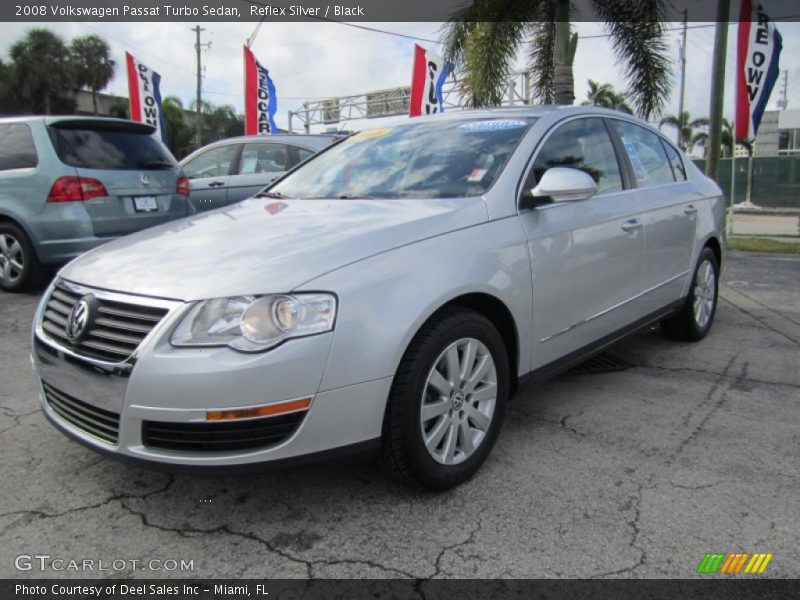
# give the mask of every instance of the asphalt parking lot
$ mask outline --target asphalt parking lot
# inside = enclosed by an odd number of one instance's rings
[[[632,366],[615,372],[567,375],[524,392],[513,401],[496,448],[479,474],[464,486],[439,495],[408,488],[389,479],[373,466],[317,467],[256,476],[236,477],[174,476],[133,468],[98,456],[55,431],[39,410],[29,359],[29,329],[38,296],[0,296],[0,436],[3,460],[0,490],[0,577],[296,577],[692,577],[705,552],[774,552],[766,577],[800,577],[800,302],[800,258],[735,254],[728,255],[716,323],[707,339],[695,345],[671,342],[652,330],[617,345],[612,353]],[[44,554],[65,559],[193,559],[194,571],[158,572],[129,568],[114,572],[16,571],[14,558],[22,554]]]

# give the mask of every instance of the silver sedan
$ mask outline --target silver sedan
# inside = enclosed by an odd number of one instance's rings
[[[379,452],[387,466],[403,477],[437,490],[453,486],[472,476],[487,457],[498,436],[507,403],[520,382],[552,376],[631,333],[658,322],[672,338],[695,341],[707,335],[714,318],[724,238],[724,202],[719,188],[658,132],[630,116],[600,109],[544,107],[449,113],[414,119],[399,125],[363,131],[329,147],[252,199],[122,238],[85,254],[63,268],[43,298],[34,323],[33,357],[45,413],[58,428],[80,442],[112,456],[171,469],[252,469]]]

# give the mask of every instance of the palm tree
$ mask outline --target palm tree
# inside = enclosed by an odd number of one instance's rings
[[[613,88],[612,84],[606,83],[599,83],[589,78],[588,85],[587,100],[582,103],[583,106],[607,106],[610,94],[613,93]]]
[[[13,62],[11,69],[12,88],[18,98],[19,104],[26,107],[35,114],[51,114],[53,110],[71,111],[75,107],[72,93],[76,86],[76,78],[68,50],[62,38],[47,29],[36,28],[28,31],[25,36],[11,46],[9,54]]]
[[[177,157],[185,156],[189,151],[191,147],[193,135],[192,131],[185,121],[185,110],[183,104],[180,99],[174,96],[167,96],[162,101],[162,108],[166,124],[168,142],[171,151]]]
[[[679,116],[673,115],[669,115],[662,118],[659,123],[659,128],[665,125],[676,128],[678,132],[677,140],[678,144],[683,150],[688,151],[693,147],[696,142],[694,140],[695,136],[694,129],[700,127],[707,127],[710,121],[706,118],[699,118],[692,120],[688,111],[684,111]]]
[[[110,58],[110,48],[106,41],[95,35],[87,35],[73,39],[70,45],[70,52],[75,71],[78,86],[87,87],[91,90],[92,96],[94,113],[98,114],[97,92],[105,88],[114,76],[115,61]]]
[[[476,0],[454,13],[445,27],[443,36],[445,59],[459,69],[466,103],[471,106],[490,106],[501,104],[511,69],[523,44],[527,46],[534,98],[543,103],[572,104],[574,100],[574,86],[572,66],[579,37],[570,28],[571,0]],[[667,49],[662,36],[666,6],[662,0],[643,2],[639,0],[592,0],[591,4],[599,17],[605,21],[616,59],[622,64],[629,87],[628,97],[641,117],[648,118],[660,111],[668,95],[671,65],[665,55]]]
[[[735,153],[733,124],[723,117],[722,122],[721,138],[720,138],[722,154],[723,157],[731,157]],[[705,147],[708,141],[708,132],[701,131],[693,135],[692,140],[692,146],[696,145],[700,145]],[[745,147],[750,155],[752,152],[752,145],[750,141],[746,140],[741,140],[737,142]]]
[[[582,102],[582,106],[595,106],[609,108],[630,114],[634,113],[628,103],[625,94],[616,91],[612,85],[608,83],[601,84],[589,78],[588,83],[589,88],[586,101]]]

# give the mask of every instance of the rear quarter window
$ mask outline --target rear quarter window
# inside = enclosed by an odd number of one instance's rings
[[[29,168],[36,167],[39,162],[30,127],[24,123],[7,123],[0,125],[0,171]]]
[[[177,168],[177,162],[167,148],[153,135],[147,131],[123,126],[88,126],[68,124],[64,125],[50,126],[49,131],[56,151],[61,161],[66,165],[78,168],[109,170],[144,170]]]

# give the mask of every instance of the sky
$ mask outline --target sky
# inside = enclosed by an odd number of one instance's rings
[[[287,23],[263,22],[252,47],[259,61],[267,67],[276,85],[279,103],[277,121],[280,128],[288,125],[287,111],[301,108],[303,101],[352,94],[410,84],[414,40],[350,27],[336,23]],[[111,46],[112,57],[117,63],[115,76],[105,92],[128,96],[123,54],[127,51],[162,75],[162,95],[176,95],[187,105],[195,98],[195,34],[190,23],[141,23],[72,22],[40,24],[67,39],[93,33],[104,37]],[[232,104],[238,112],[243,112],[243,76],[242,45],[253,32],[255,23],[203,23],[202,42],[212,44],[202,52],[204,98],[216,104]],[[627,87],[619,64],[615,63],[608,39],[602,36],[605,32],[601,23],[574,23],[580,37],[574,65],[576,104],[585,99],[588,79],[611,83],[621,91]],[[714,25],[690,22],[687,37],[687,59],[685,105],[693,118],[709,116],[709,92]],[[780,68],[788,70],[788,108],[800,108],[800,23],[779,23],[784,42]],[[441,23],[392,23],[362,24],[401,34],[436,40],[440,37]],[[725,114],[731,120],[733,105],[736,24],[729,28],[726,77]],[[663,114],[677,114],[679,72],[678,63],[679,31],[667,33],[667,43],[673,63],[673,92]],[[29,23],[0,23],[0,57],[7,59],[9,46],[34,25]],[[352,121],[343,127],[350,129],[368,127],[376,121]],[[768,108],[774,108],[779,95],[780,81],[773,92]],[[418,42],[434,52],[442,46],[426,41]],[[519,68],[525,67],[524,53],[520,53]],[[680,29],[680,23],[669,23],[668,29]]]

